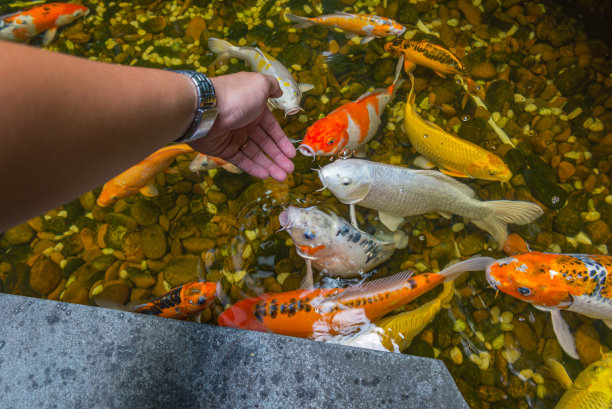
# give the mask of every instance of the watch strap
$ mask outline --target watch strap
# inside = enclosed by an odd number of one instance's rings
[[[217,113],[216,108],[216,97],[214,88],[211,80],[204,74],[196,71],[186,70],[171,70],[174,72],[188,76],[194,84],[196,88],[198,100],[197,106],[193,122],[183,136],[173,141],[176,143],[183,143],[199,139],[205,136],[213,125]]]

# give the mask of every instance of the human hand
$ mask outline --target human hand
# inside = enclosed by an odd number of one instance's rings
[[[252,72],[240,72],[211,78],[216,92],[218,116],[213,126],[205,137],[190,144],[193,149],[209,155],[220,157],[236,165],[253,176],[264,179],[270,176],[279,181],[284,180],[295,169],[291,159],[297,154],[295,149],[266,105],[267,99],[283,95],[277,81],[269,76]]]

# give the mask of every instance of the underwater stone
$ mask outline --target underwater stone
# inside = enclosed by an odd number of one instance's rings
[[[198,230],[193,221],[193,215],[187,214],[175,221],[173,221],[169,232],[171,236],[180,239],[184,239],[196,235]]]
[[[582,364],[586,366],[600,359],[602,346],[600,343],[600,338],[598,332],[594,329],[590,323],[583,323],[577,330],[575,334],[576,348]]]
[[[200,257],[188,255],[190,256],[181,256],[171,259],[168,263],[163,273],[164,279],[170,284],[172,288],[179,286],[191,281],[195,281],[201,278],[199,273],[202,273],[202,269]]]
[[[488,108],[490,112],[501,111],[505,103],[511,103],[513,99],[514,92],[512,86],[509,81],[501,80],[497,80],[492,82],[487,91],[485,99],[485,103]]]
[[[245,174],[233,174],[222,170],[217,173],[213,179],[216,186],[227,196],[229,200],[233,200],[239,197],[242,192],[253,182],[253,178]]]
[[[195,254],[199,254],[206,250],[213,249],[216,245],[215,241],[207,238],[201,238],[191,237],[193,238],[188,238],[182,241],[183,248],[189,253]]]
[[[106,246],[115,249],[121,249],[121,241],[123,237],[129,230],[125,227],[121,225],[109,225],[107,230],[104,236],[104,242]]]
[[[138,224],[135,219],[129,216],[125,215],[121,213],[117,213],[113,212],[106,215],[105,218],[105,222],[112,226],[122,226],[130,230],[134,230],[138,228]]]
[[[514,327],[512,331],[521,348],[527,351],[535,351],[538,345],[536,335],[529,323],[523,321],[517,320],[513,320]]]
[[[512,148],[506,153],[503,158],[504,162],[507,164],[513,175],[516,175],[523,172],[526,166],[526,160],[525,156],[521,150],[516,148]]]
[[[140,233],[140,244],[146,258],[153,259],[158,259],[164,256],[167,250],[166,234],[163,228],[158,224],[153,224],[143,227]]]
[[[413,355],[431,358],[434,358],[434,354],[433,347],[428,343],[420,339],[414,339],[411,343],[409,347],[406,351],[407,354]]]
[[[275,268],[276,260],[285,259],[289,257],[289,247],[285,245],[285,238],[280,237],[280,235],[273,235],[261,243],[255,254],[255,259],[259,267],[273,271]]]
[[[568,205],[561,209],[553,221],[553,226],[554,230],[562,234],[569,236],[573,236],[579,232],[582,228],[582,219],[579,210],[572,206]]]
[[[142,288],[147,288],[152,286],[156,284],[157,280],[156,276],[153,276],[150,271],[146,270],[141,270],[137,268],[131,267],[127,268],[128,277],[137,287]]]
[[[457,389],[458,388],[466,401],[468,405],[471,409],[482,409],[482,402],[472,386],[467,382],[462,379],[458,379],[456,382]]]
[[[416,5],[405,1],[400,9],[398,17],[398,21],[402,24],[409,24],[414,25],[418,22],[419,18],[419,13]]]
[[[478,396],[482,399],[488,402],[494,403],[502,400],[508,398],[504,391],[496,387],[490,386],[481,385],[477,391]]]
[[[61,268],[54,262],[48,258],[41,258],[35,262],[31,269],[30,276],[30,285],[34,291],[42,295],[46,295],[54,290],[62,279],[62,275]]]
[[[489,57],[492,62],[497,64],[502,63],[508,63],[510,60],[510,53],[502,51],[497,51],[499,52],[493,52]]]
[[[65,217],[56,216],[44,221],[44,230],[51,232],[55,234],[63,234],[68,228],[68,222]]]
[[[483,246],[485,243],[482,236],[475,234],[471,234],[464,237],[459,237],[457,240],[457,245],[460,252],[463,256],[471,256],[483,250]]]
[[[31,241],[34,235],[34,230],[27,224],[26,223],[16,226],[5,231],[3,238],[5,240],[10,244],[13,245],[25,244]]]
[[[105,283],[104,288],[96,297],[109,300],[121,305],[126,303],[129,297],[130,293],[130,289],[123,280],[113,280]]]
[[[80,267],[86,263],[82,258],[76,257],[72,257],[68,258],[66,263],[63,268],[62,273],[63,278],[67,278],[75,271]]]
[[[81,252],[84,248],[80,235],[76,234],[71,235],[63,238],[59,241],[63,246],[61,252],[65,257],[74,256]]]
[[[74,220],[77,216],[81,215],[84,213],[84,209],[79,200],[80,199],[76,199],[62,206],[63,210],[65,210],[67,214],[67,220],[70,221]]]
[[[166,26],[166,19],[162,16],[157,16],[147,20],[142,24],[142,28],[146,31],[153,34],[160,33]]]
[[[159,208],[151,201],[143,198],[140,198],[135,201],[130,210],[132,216],[136,222],[140,225],[148,225],[153,224],[157,222],[159,218],[160,212]]]
[[[394,74],[397,62],[393,59],[389,58],[385,58],[377,61],[373,66],[372,75],[374,80],[378,82],[382,82],[388,77],[392,77]]]
[[[248,26],[246,23],[239,21],[235,21],[230,27],[227,36],[230,40],[237,41],[241,38],[245,37],[249,30],[248,31]]]
[[[101,255],[92,260],[90,264],[93,269],[97,271],[106,271],[116,260],[116,258],[112,255]]]
[[[547,180],[541,177],[530,169],[524,172],[525,180],[530,189],[532,194],[535,198],[546,206],[551,209],[560,209],[566,202],[568,193],[558,185]]]
[[[600,219],[595,221],[586,223],[585,226],[585,231],[590,237],[593,244],[596,245],[602,244],[608,242],[612,236],[610,232],[610,227],[602,220]]]
[[[136,232],[129,232],[122,237],[121,244],[121,249],[125,256],[127,261],[135,263],[139,263],[143,260],[144,254],[142,249],[140,245],[140,234]]]
[[[486,135],[487,125],[484,119],[478,117],[474,117],[466,122],[462,123],[458,131],[458,136],[464,139],[476,144],[480,144],[484,139]]]
[[[295,64],[303,66],[307,65],[310,59],[312,52],[311,47],[304,42],[300,42],[302,43],[294,44],[287,46],[278,54],[277,59],[283,63],[284,65],[288,67]]]
[[[223,193],[222,192],[211,189],[207,192],[207,197],[210,202],[216,205],[222,204],[227,202],[227,196]]]
[[[445,81],[443,84],[437,85],[432,88],[432,92],[436,95],[435,102],[436,105],[448,104],[452,104],[455,98],[457,93],[457,89],[452,89],[452,85],[448,87],[449,83]]]
[[[579,67],[573,67],[564,71],[553,80],[554,84],[563,95],[572,96],[584,88],[589,77],[589,73],[586,69]]]

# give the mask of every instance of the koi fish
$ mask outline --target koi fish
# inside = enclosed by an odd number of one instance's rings
[[[325,117],[317,121],[307,129],[306,134],[298,149],[303,154],[307,156],[332,156],[344,149],[357,151],[359,156],[365,156],[365,149],[364,145],[374,137],[381,123],[381,117],[388,103],[393,99],[396,89],[400,87],[403,82],[399,77],[401,70],[401,61],[397,67],[394,82],[387,88],[379,88],[361,95],[357,100],[343,105],[333,111]]]
[[[352,337],[341,337],[337,340],[331,340],[333,343],[382,351],[387,351],[401,353],[409,347],[412,341],[434,318],[441,309],[443,305],[449,303],[454,295],[454,281],[446,281],[444,285],[443,291],[433,300],[414,310],[401,313],[375,321],[371,328]]]
[[[467,177],[505,182],[509,181],[512,176],[510,169],[498,156],[475,144],[446,132],[436,125],[424,119],[416,112],[414,86],[414,80],[411,73],[412,85],[405,108],[403,127],[412,145],[419,153],[439,166],[441,172],[450,176],[466,178]]]
[[[469,72],[456,55],[449,50],[441,46],[425,40],[417,41],[397,39],[384,45],[384,49],[389,52],[397,56],[404,55],[404,68],[407,73],[411,73],[418,64],[432,69],[440,77],[445,78],[448,74],[453,75],[457,74],[461,76],[467,85],[470,93],[484,100],[485,92],[484,87],[474,82]]]
[[[383,242],[365,232],[356,229],[343,219],[333,214],[328,214],[313,206],[305,209],[290,206],[279,215],[280,224],[290,234],[300,256],[305,259],[307,267],[307,274],[302,288],[312,288],[313,281],[312,274],[312,265],[325,274],[341,277],[353,277],[362,275],[391,257],[397,247],[391,242]]]
[[[300,102],[302,97],[302,93],[314,88],[314,85],[297,83],[285,66],[273,57],[257,48],[249,47],[238,47],[233,45],[227,41],[215,38],[209,38],[208,43],[209,49],[218,55],[216,60],[210,65],[215,65],[219,62],[233,57],[244,60],[250,65],[252,70],[259,73],[271,76],[277,80],[283,93],[281,97],[269,99],[269,105],[273,108],[281,109],[285,111],[285,116],[295,114],[303,110],[300,106]]]
[[[492,287],[514,297],[532,304],[537,308],[551,313],[553,328],[561,347],[572,358],[579,359],[574,338],[561,315],[561,310],[571,311],[596,319],[602,319],[608,327],[612,329],[612,256],[577,254],[562,254],[531,252],[500,259],[486,268],[486,277]]]
[[[127,306],[119,305],[112,301],[102,298],[94,298],[94,302],[99,306],[114,309],[149,315],[153,315],[166,318],[181,319],[181,320],[200,313],[210,305],[221,290],[220,282],[193,281],[195,282],[189,282],[173,289],[166,293],[144,304],[137,305],[133,306],[129,304]]]
[[[81,17],[86,16],[89,12],[88,8],[78,4],[66,3],[49,3],[36,6],[23,11],[0,17],[0,39],[23,42],[27,42],[40,33],[45,32],[43,39],[43,44],[47,45],[52,41],[56,34],[58,28],[71,23]]]
[[[192,161],[189,166],[190,170],[195,173],[202,171],[207,171],[212,169],[223,168],[229,172],[237,174],[242,172],[242,170],[236,166],[220,158],[206,155],[198,153]]]
[[[564,368],[560,369],[563,371],[561,384],[567,389],[555,407],[555,409],[583,409],[608,408],[612,407],[612,351],[602,355],[601,359],[591,364],[580,373],[573,383]],[[549,366],[552,360],[559,367],[559,363],[549,358]],[[552,373],[556,373],[555,368]]]
[[[346,37],[350,39],[358,35],[363,37],[360,44],[365,44],[377,37],[385,37],[393,35],[398,36],[402,35],[406,29],[399,23],[391,19],[374,15],[362,14],[351,14],[343,12],[337,12],[333,14],[325,15],[312,18],[302,17],[287,13],[285,15],[289,20],[298,23],[294,28],[305,28],[314,25],[321,25],[329,27],[336,27],[345,31]]]
[[[224,311],[218,318],[219,325],[224,326],[299,337],[323,340],[327,337],[349,334],[420,296],[443,282],[453,280],[464,272],[481,269],[494,260],[489,258],[476,258],[461,262],[449,267],[438,273],[426,273],[413,276],[413,272],[407,271],[383,278],[345,288],[320,288],[312,290],[303,289],[280,293],[268,293],[255,297],[248,298],[238,302]]]
[[[543,214],[542,209],[536,204],[523,201],[500,200],[483,202],[477,199],[475,192],[469,187],[439,172],[432,170],[416,170],[358,159],[339,159],[318,170],[321,183],[327,188],[342,202],[350,205],[352,225],[357,226],[354,206],[358,204],[364,207],[377,210],[381,222],[392,231],[396,230],[406,217],[436,212],[449,219],[454,213],[467,218],[476,226],[490,233],[496,241],[498,248],[502,249],[507,237],[507,223],[527,224]]]
[[[103,207],[111,205],[118,200],[132,195],[139,191],[146,196],[154,196],[159,193],[157,189],[150,181],[156,174],[167,169],[174,159],[181,154],[194,152],[192,148],[186,144],[174,144],[160,149],[149,156],[139,163],[133,166],[109,181],[104,185],[101,193],[97,200],[97,204]]]

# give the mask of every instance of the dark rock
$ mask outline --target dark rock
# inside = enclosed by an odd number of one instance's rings
[[[510,60],[510,54],[506,52],[502,51],[498,51],[491,54],[490,59],[493,63],[508,63]]]
[[[568,193],[560,186],[541,177],[531,169],[527,169],[524,173],[525,180],[530,189],[533,196],[544,205],[551,209],[560,209],[566,202]]]
[[[249,31],[246,23],[239,21],[235,21],[230,27],[227,36],[230,40],[237,41],[241,38],[246,36],[247,32]]]
[[[404,2],[400,9],[398,17],[398,21],[402,24],[409,24],[413,25],[417,24],[419,17],[419,13],[415,4]]]
[[[245,174],[234,174],[224,171],[219,171],[213,179],[216,186],[227,196],[229,200],[233,200],[239,197],[242,192],[253,182],[253,178]]]
[[[4,233],[3,239],[7,241],[9,244],[14,245],[24,244],[30,242],[34,236],[35,232],[29,225],[24,223],[9,229]]]
[[[92,260],[90,264],[93,269],[97,271],[105,271],[112,265],[113,265],[116,260],[116,258],[112,255],[105,255],[107,254],[96,257],[94,260]]]
[[[158,16],[151,18],[146,21],[142,24],[142,28],[146,31],[150,33],[155,33],[153,34],[159,33],[164,30],[167,24],[166,19],[162,16]]]
[[[312,53],[312,49],[308,44],[304,42],[298,43],[287,46],[278,54],[277,59],[283,63],[286,67],[296,64],[303,66],[307,65],[310,59]]]
[[[164,280],[168,282],[173,288],[184,284],[188,282],[195,281],[201,278],[200,275],[203,274],[200,257],[196,256],[181,256],[173,258],[169,261],[164,271]]]
[[[104,236],[104,242],[108,248],[117,249],[121,249],[121,241],[123,237],[129,230],[125,227],[121,225],[109,225],[106,233]]]
[[[579,210],[571,206],[565,206],[557,215],[554,219],[553,224],[554,230],[567,236],[573,236],[579,232],[582,228],[582,222],[581,215]]]
[[[65,217],[56,216],[44,221],[44,230],[51,232],[58,235],[65,233],[68,228],[69,224]]]
[[[554,84],[563,95],[570,97],[585,88],[590,73],[585,69],[577,66],[565,70],[554,79]]]
[[[138,228],[138,224],[135,219],[129,216],[125,215],[121,213],[113,213],[106,214],[105,218],[105,222],[112,226],[122,226],[130,230],[135,230]]]
[[[406,351],[407,354],[418,356],[426,357],[430,358],[434,358],[434,354],[433,347],[425,341],[418,339],[414,339]]]
[[[511,103],[513,98],[514,93],[511,85],[508,81],[502,80],[498,80],[493,82],[492,82],[488,89],[486,94],[485,103],[490,111],[490,112],[501,111],[505,103]]]
[[[160,209],[151,201],[143,198],[138,198],[132,206],[130,210],[132,216],[136,222],[140,225],[148,225],[156,223],[158,221],[160,213]]]
[[[526,161],[525,156],[521,150],[516,148],[512,148],[506,153],[503,158],[504,162],[507,164],[513,175],[516,175],[523,172],[526,166]]]
[[[80,267],[85,264],[84,260],[78,257],[71,257],[67,259],[67,262],[64,267],[62,271],[63,278],[67,278],[75,271]]]
[[[386,58],[377,61],[374,65],[372,75],[375,81],[380,82],[384,81],[388,77],[393,77],[397,63],[395,59]]]
[[[163,228],[158,224],[154,224],[143,227],[140,233],[140,244],[146,258],[154,259],[158,259],[164,256],[167,250],[167,245],[166,234]]]
[[[485,120],[479,117],[473,117],[462,124],[458,131],[458,136],[463,139],[467,140],[473,143],[478,144],[482,143],[486,136],[487,124]]]
[[[61,253],[66,257],[75,256],[83,250],[83,244],[79,235],[77,234],[72,234],[61,239],[60,242],[63,246]]]
[[[47,295],[57,287],[62,278],[61,268],[55,262],[48,258],[41,258],[36,261],[32,267],[30,274],[30,285],[33,290],[42,295]]]

